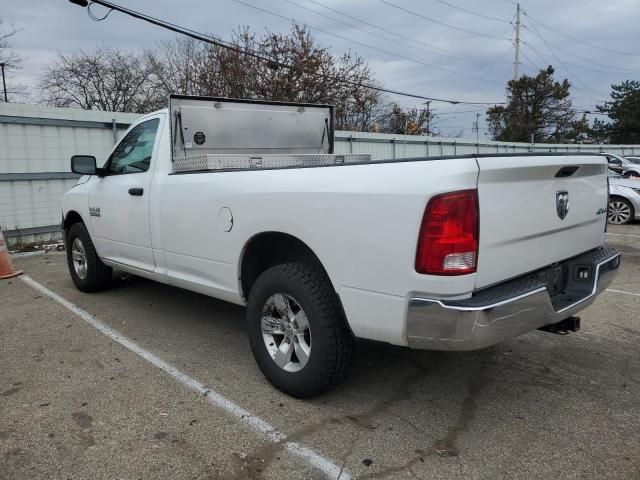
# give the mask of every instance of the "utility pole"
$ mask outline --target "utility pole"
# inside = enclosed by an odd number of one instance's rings
[[[6,86],[5,75],[5,63],[3,62],[4,63],[0,63],[0,66],[2,73],[3,88],[4,94],[4,101],[8,103],[8,99]]]
[[[430,134],[430,105],[431,101],[427,101],[426,104],[426,136],[429,136]]]
[[[476,131],[475,132],[476,134],[476,138],[479,142],[479,121],[480,113],[476,113],[476,121],[473,123],[472,132]]]
[[[514,74],[514,81],[517,81],[519,78],[520,54],[520,28],[521,24],[520,17],[520,11],[521,11],[519,2],[517,5],[516,21],[515,40],[515,51]]]

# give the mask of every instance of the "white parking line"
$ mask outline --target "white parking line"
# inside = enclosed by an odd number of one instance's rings
[[[25,252],[20,252],[12,253],[11,256],[12,258],[21,257],[28,257],[37,255],[41,255],[45,253],[45,251],[41,250],[37,250],[39,251]]]
[[[636,238],[640,238],[640,235],[624,234],[610,233],[606,232],[605,235],[617,236],[630,237]]]
[[[185,386],[205,397],[209,403],[226,411],[226,412],[265,436],[272,443],[282,444],[286,450],[300,458],[307,463],[323,472],[328,478],[346,480],[352,477],[335,464],[312,449],[296,442],[287,441],[287,435],[281,432],[269,423],[219,394],[199,381],[191,377],[140,346],[130,339],[103,323],[94,316],[39,283],[27,275],[21,275],[20,279],[33,288],[46,295],[78,316],[102,333],[165,372]]]
[[[61,250],[56,250],[50,249],[52,250],[40,250],[29,252],[22,252],[12,253],[9,255],[13,258],[28,257],[47,254],[50,255],[52,254],[57,255],[65,254],[64,250],[60,251]]]
[[[640,297],[640,295],[639,293],[635,293],[618,290],[612,289],[607,289],[606,291],[613,293],[630,295],[631,296],[635,296]]]

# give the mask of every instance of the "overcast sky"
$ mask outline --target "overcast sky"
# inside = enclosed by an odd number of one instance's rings
[[[378,79],[386,87],[434,97],[481,102],[504,100],[506,81],[513,76],[515,3],[509,0],[241,0],[246,3],[308,25],[318,41],[340,55],[351,48],[368,60]],[[592,110],[595,104],[609,98],[610,85],[626,79],[640,79],[640,0],[523,0],[522,31],[522,72],[530,73],[552,63],[559,77],[568,78],[573,85],[572,94],[575,107]],[[26,59],[18,80],[32,86],[36,85],[43,65],[51,61],[57,53],[108,45],[136,51],[153,47],[159,41],[174,38],[173,33],[115,12],[101,23],[90,20],[85,9],[63,0],[0,0],[0,18],[22,30],[13,39],[14,50]],[[120,0],[120,4],[198,31],[211,32],[227,40],[232,29],[245,24],[255,32],[289,30],[290,21],[230,0]],[[478,106],[451,105],[433,102],[430,106],[441,114],[437,127],[447,136],[462,131],[465,137],[472,137],[471,128]],[[405,106],[423,107],[420,101],[390,96]],[[96,4],[92,10],[98,16],[107,11]]]

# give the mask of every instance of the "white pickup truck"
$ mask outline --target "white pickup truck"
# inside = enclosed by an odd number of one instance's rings
[[[334,155],[332,106],[171,96],[168,109],[146,115],[133,124],[99,169],[93,156],[73,156],[72,171],[83,175],[63,199],[63,222],[70,274],[77,288],[88,293],[108,287],[114,268],[245,306],[251,347],[260,369],[273,385],[292,396],[309,397],[329,388],[344,378],[350,365],[355,337],[422,349],[467,350],[482,348],[540,328],[552,331],[576,330],[579,319],[572,315],[587,306],[610,283],[619,265],[619,253],[603,245],[607,214],[607,163],[603,156],[572,154],[471,155],[458,157],[370,161],[368,155]]]

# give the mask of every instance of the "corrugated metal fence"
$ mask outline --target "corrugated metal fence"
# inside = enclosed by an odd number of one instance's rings
[[[72,154],[85,153],[104,159],[116,141],[139,115],[70,109],[6,103],[0,103],[0,227],[4,230],[9,243],[16,243],[50,239],[60,226],[60,199],[63,193],[73,185],[77,176],[70,172],[70,158]]]
[[[44,106],[0,103],[0,226],[11,243],[47,240],[58,233],[60,218],[60,199],[63,193],[75,183],[76,176],[70,172],[70,157],[74,154],[88,154],[104,159],[114,144],[138,115],[132,114],[45,107]],[[338,131],[336,137],[336,153],[371,153],[373,160],[482,153],[497,153],[581,151],[590,152],[606,151],[623,155],[640,154],[640,145],[557,145],[493,142],[493,141],[395,135]]]
[[[544,152],[607,152],[625,155],[640,155],[640,145],[602,145],[518,143],[435,137],[411,136],[356,132],[338,131],[336,135],[336,153],[370,153],[374,159],[446,156],[451,155],[506,153]]]

